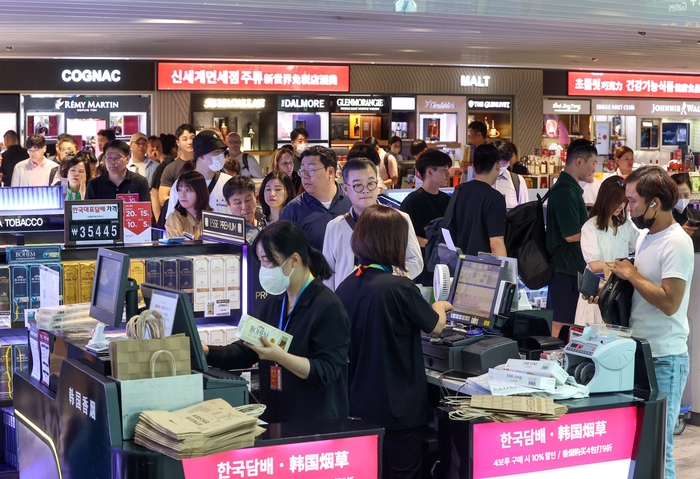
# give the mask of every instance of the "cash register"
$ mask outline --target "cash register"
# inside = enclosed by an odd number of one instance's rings
[[[440,334],[422,335],[424,363],[427,368],[442,371],[456,370],[472,375],[478,375],[487,372],[488,368],[504,363],[511,358],[519,358],[517,343],[511,339],[503,337],[499,332],[499,328],[504,324],[511,310],[516,289],[516,285],[506,279],[507,262],[494,256],[459,256],[448,299],[454,308],[447,318],[448,324]]]

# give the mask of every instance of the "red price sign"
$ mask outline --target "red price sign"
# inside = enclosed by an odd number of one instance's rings
[[[147,202],[130,202],[124,201],[124,243],[130,243],[151,242],[151,203]]]
[[[118,194],[116,195],[116,199],[120,199],[127,203],[132,202],[130,203],[138,202],[139,200],[139,195],[135,193],[131,193],[127,194]]]
[[[348,438],[308,442],[234,450],[194,459],[186,459],[182,461],[185,479],[228,479],[241,478],[310,479],[349,478],[378,479],[378,437],[373,435]]]

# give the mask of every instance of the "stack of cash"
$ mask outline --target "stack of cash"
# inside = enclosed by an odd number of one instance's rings
[[[162,411],[145,411],[140,414],[139,422],[136,427],[134,441],[138,444],[179,460],[203,456],[230,450],[253,446],[256,437],[263,433],[264,429],[258,426],[256,418],[239,411],[221,399],[214,399],[172,412]]]

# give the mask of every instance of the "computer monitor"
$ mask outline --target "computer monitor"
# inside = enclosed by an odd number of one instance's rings
[[[99,247],[97,256],[90,307],[90,317],[112,327],[118,327],[122,320],[125,308],[127,317],[137,314],[138,300],[137,296],[138,286],[134,281],[129,279],[130,260],[128,255]]]
[[[513,298],[511,306],[511,310],[518,310],[518,296],[517,292],[518,282],[518,272],[517,259],[508,257],[500,256],[491,253],[479,252],[478,257],[486,257],[495,258],[503,262],[504,270],[502,280],[516,285],[516,293]]]
[[[494,323],[494,311],[498,293],[502,278],[504,269],[500,260],[488,257],[465,256],[459,259],[448,301],[452,304],[454,309],[449,319],[456,322],[481,327],[492,327]]]
[[[178,334],[183,333],[190,339],[191,361],[191,365],[192,369],[200,372],[206,372],[208,368],[201,341],[198,332],[192,307],[190,303],[189,295],[185,292],[170,288],[148,283],[141,284],[142,293],[150,308],[153,301],[154,296],[159,295],[166,301],[177,301],[171,334]]]

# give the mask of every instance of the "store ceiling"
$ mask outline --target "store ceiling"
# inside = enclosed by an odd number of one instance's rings
[[[655,0],[416,0],[418,13],[394,13],[395,0],[253,0],[249,2],[221,0],[129,0],[102,2],[87,0],[0,0],[0,58],[61,58],[65,57],[275,61],[356,63],[462,65],[564,69],[660,71],[678,73],[700,73],[700,0],[673,1]]]

